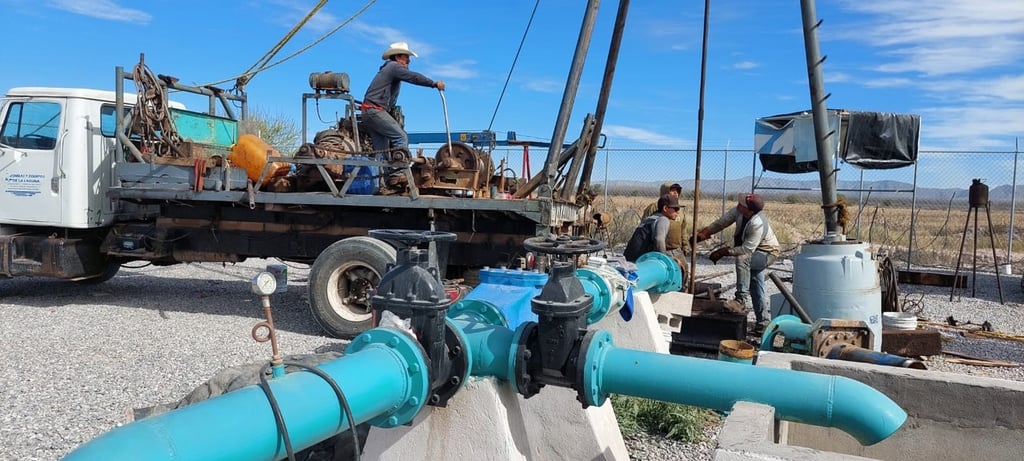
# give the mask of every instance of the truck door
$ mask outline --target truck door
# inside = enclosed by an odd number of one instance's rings
[[[64,132],[62,128],[62,104],[53,100],[48,101],[9,99],[2,109],[0,132],[0,222],[11,224],[58,224],[61,218],[61,179],[64,174],[61,170],[58,156]]]

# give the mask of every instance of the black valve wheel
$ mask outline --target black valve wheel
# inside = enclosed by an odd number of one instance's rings
[[[437,241],[441,242],[446,241],[455,241],[458,236],[454,233],[449,232],[433,231],[406,230],[400,229],[375,229],[368,232],[369,236],[375,238],[382,240],[386,240],[399,241],[411,245],[415,245],[426,242]]]
[[[603,249],[607,246],[605,242],[595,239],[579,236],[575,236],[561,235],[556,238],[544,237],[535,237],[524,240],[524,246],[527,250],[542,253],[562,255],[574,255],[592,253]]]

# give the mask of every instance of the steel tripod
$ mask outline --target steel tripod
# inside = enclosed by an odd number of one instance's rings
[[[991,218],[990,207],[987,197],[988,188],[975,178],[970,191],[970,203],[962,234],[961,243],[956,265],[950,297],[951,302],[959,285],[958,280],[966,237],[967,228],[971,220],[971,210],[974,214],[972,280],[972,297],[976,296],[977,262],[978,218],[978,209],[983,206],[985,208],[993,259],[1000,304],[1003,304],[1003,300],[1000,277],[994,242],[994,235]]]

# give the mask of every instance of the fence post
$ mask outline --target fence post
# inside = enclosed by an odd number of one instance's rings
[[[1010,216],[1008,230],[1008,244],[1006,258],[1006,265],[1012,265],[1012,248],[1014,233],[1015,204],[1016,200],[1017,171],[1019,155],[1019,138],[1015,138],[1014,161],[1011,188],[1011,201]]]

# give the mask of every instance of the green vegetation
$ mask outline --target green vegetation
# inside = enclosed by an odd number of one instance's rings
[[[278,151],[282,156],[291,157],[299,148],[300,133],[294,122],[282,114],[274,114],[256,107],[249,107],[248,118],[239,124],[239,134],[254,134]]]
[[[612,395],[611,400],[621,432],[625,436],[630,436],[641,432],[653,435],[657,435],[688,443],[699,442],[703,440],[703,428],[710,424],[716,424],[720,418],[715,412],[701,408],[627,396]]]

